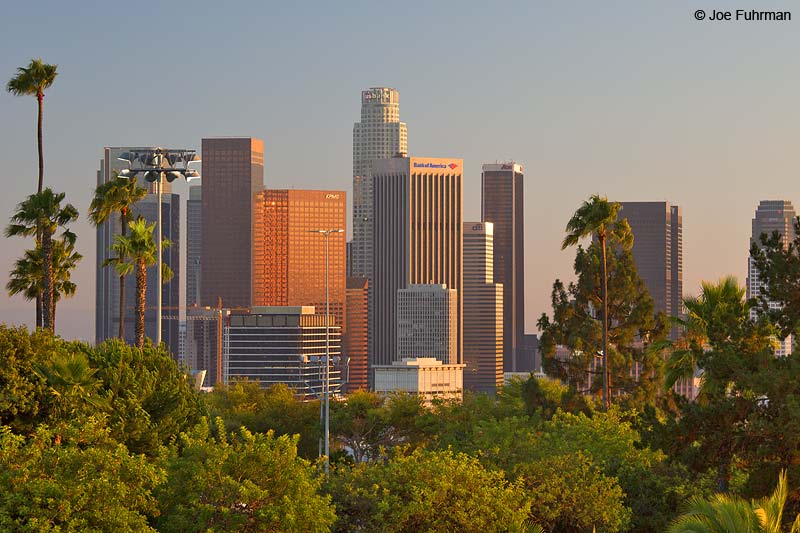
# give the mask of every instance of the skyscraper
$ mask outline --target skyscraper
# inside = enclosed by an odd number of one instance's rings
[[[516,372],[518,367],[518,352],[522,347],[525,328],[524,305],[524,198],[522,165],[513,162],[501,164],[483,164],[482,181],[482,222],[493,222],[494,240],[494,282],[503,284],[503,335],[504,371]]]
[[[186,232],[187,246],[186,277],[187,282],[186,295],[186,306],[200,305],[200,282],[202,239],[202,200],[200,184],[191,184],[189,188],[189,197],[187,201],[187,228]]]
[[[397,355],[395,359],[429,357],[447,364],[458,364],[457,344],[458,324],[458,292],[442,284],[411,284],[406,288],[397,290]]]
[[[374,269],[372,282],[370,324],[370,365],[388,365],[397,359],[397,304],[398,290],[407,288],[413,284],[442,284],[457,291],[457,363],[462,363],[463,357],[462,309],[463,269],[463,161],[458,159],[419,158],[398,157],[374,161],[373,165],[375,222],[373,238]]]
[[[399,93],[394,88],[376,87],[361,92],[361,121],[354,124],[353,133],[353,231],[351,276],[370,278],[373,270],[372,237],[374,221],[373,204],[372,162],[377,159],[390,158],[400,154],[407,155],[407,125],[399,120]]]
[[[97,228],[96,253],[96,339],[96,343],[118,336],[119,320],[119,276],[112,266],[103,267],[103,262],[112,256],[110,249],[116,235],[120,234],[119,216],[114,216]],[[162,287],[162,306],[166,308],[178,306],[181,278],[180,255],[180,197],[176,194],[171,194],[170,184],[164,180],[161,208],[162,212],[162,236],[173,244],[163,252],[163,262],[172,269],[174,276]],[[156,265],[147,268],[147,279],[145,321],[145,334],[148,338],[156,340],[156,306],[157,302]],[[127,164],[117,159],[123,152],[138,149],[127,147],[106,147],[97,174],[97,186],[113,179],[113,172],[127,168]],[[125,336],[127,342],[134,343],[136,281],[133,276],[127,276],[125,286]],[[131,208],[131,221],[140,215],[150,223],[155,223],[157,218],[157,198],[152,185],[140,179],[140,186],[149,185],[150,193]],[[180,340],[178,317],[162,320],[162,341],[167,344],[173,356],[178,357]],[[171,316],[168,310],[162,314]]]
[[[346,313],[347,329],[343,339],[343,352],[348,361],[347,390],[351,391],[368,388],[368,291],[369,287],[367,278],[358,278],[348,277],[346,292]]]
[[[765,234],[771,236],[773,232],[778,232],[782,238],[782,242],[785,248],[795,239],[795,231],[794,224],[796,213],[794,208],[790,201],[778,200],[764,200],[759,203],[752,222],[752,232],[749,245],[755,243],[760,246],[760,235]],[[755,266],[753,259],[748,254],[747,299],[756,298],[760,295],[764,285]],[[775,356],[785,356],[792,353],[792,335],[781,341],[775,352]],[[751,309],[751,318],[757,319],[757,309]],[[770,308],[777,308],[780,304],[770,303]]]
[[[253,223],[252,212],[255,194],[263,188],[264,154],[263,141],[255,138],[207,138],[202,140],[202,190],[201,305],[216,307],[220,297],[224,307],[249,307],[251,302],[252,227]]]
[[[618,217],[627,219],[634,236],[633,255],[638,273],[644,282],[654,302],[654,312],[663,312],[670,317],[680,317],[682,313],[683,290],[682,281],[682,212],[679,206],[672,205],[668,202],[621,202],[622,207]],[[670,336],[674,339],[680,334],[676,327],[672,329]]]
[[[296,190],[269,190],[258,192],[254,205],[253,276],[253,303],[259,306],[314,306],[324,314],[326,302],[325,238],[314,231],[322,229],[346,229],[346,193],[342,191]],[[345,331],[346,280],[346,233],[330,234],[329,253],[329,288],[330,314],[336,317],[336,324]]]
[[[464,315],[464,386],[469,389],[489,392],[494,390],[503,383],[503,285],[494,282],[494,267],[493,222],[465,222],[463,239],[464,269],[463,301]]]

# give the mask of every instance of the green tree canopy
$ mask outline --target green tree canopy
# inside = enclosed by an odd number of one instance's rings
[[[256,531],[321,532],[329,530],[335,519],[335,514],[329,497],[316,494],[320,482],[312,476],[313,469],[310,463],[298,457],[296,450],[297,437],[281,436],[276,438],[272,431],[265,434],[254,434],[243,428],[235,434],[227,434],[221,419],[217,419],[217,438],[212,437],[207,422],[203,422],[190,431],[181,434],[166,460],[169,482],[158,489],[156,495],[161,506],[162,516],[154,521],[160,531]]]
[[[385,463],[360,463],[352,467],[340,466],[332,472],[328,489],[334,500],[339,515],[335,531],[381,531],[478,532],[519,530],[525,521],[530,504],[519,484],[508,483],[501,472],[485,469],[474,457],[449,451],[428,451],[419,449],[408,455],[397,454]]]

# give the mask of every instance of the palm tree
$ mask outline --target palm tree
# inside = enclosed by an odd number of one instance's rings
[[[621,205],[616,202],[609,202],[607,198],[593,195],[581,205],[566,225],[567,234],[562,243],[562,250],[575,245],[583,238],[593,236],[600,244],[602,255],[602,272],[601,289],[602,311],[602,338],[603,350],[602,354],[603,376],[603,400],[606,411],[610,408],[608,356],[608,308],[607,285],[607,245],[609,241],[615,241],[622,245],[632,245],[633,236],[626,220],[618,221],[618,215]]]
[[[45,64],[41,59],[32,59],[28,66],[17,68],[17,74],[9,80],[6,87],[7,91],[17,96],[30,95],[36,96],[38,104],[38,114],[37,131],[39,171],[37,192],[41,193],[43,189],[43,174],[44,170],[43,153],[43,108],[44,90],[49,88],[53,83],[57,75],[57,65]]]
[[[105,261],[104,265],[113,265],[120,275],[125,275],[135,270],[136,280],[136,289],[135,326],[136,346],[140,348],[144,345],[144,320],[146,296],[147,267],[156,263],[158,248],[153,234],[156,223],[148,225],[144,218],[140,217],[128,223],[130,234],[125,236],[117,235],[111,247],[116,256]],[[168,282],[173,274],[168,265],[162,263],[162,279],[164,283]],[[162,240],[162,249],[171,245],[170,241]]]
[[[765,533],[780,533],[784,507],[788,491],[785,471],[780,474],[777,487],[771,496],[749,502],[739,498],[722,494],[718,494],[707,500],[700,498],[691,500],[685,513],[675,520],[669,529],[669,533],[747,533],[754,532]],[[797,515],[791,528],[791,533],[800,532],[800,515]]]
[[[10,278],[6,285],[9,295],[22,294],[26,300],[33,300],[43,293],[43,283],[42,250],[40,245],[33,250],[26,250],[24,256],[16,261],[14,269],[10,272]],[[55,323],[56,305],[62,296],[69,297],[75,294],[76,286],[71,280],[71,274],[83,256],[74,250],[74,243],[61,239],[54,239],[53,244],[53,301],[51,317],[51,324],[55,331]]]
[[[103,385],[103,380],[95,376],[97,369],[91,367],[88,358],[83,352],[63,354],[55,354],[52,359],[45,364],[41,364],[36,367],[36,373],[45,380],[49,387],[49,391],[55,399],[55,414],[60,417],[72,417],[86,406],[101,408],[107,406],[105,399],[98,394]]]
[[[683,298],[687,317],[672,319],[683,329],[683,335],[677,342],[665,341],[654,346],[658,350],[666,348],[670,351],[666,362],[665,389],[672,388],[678,379],[691,377],[698,368],[698,361],[708,346],[715,346],[729,338],[729,330],[721,327],[723,320],[743,324],[749,320],[749,308],[745,299],[745,289],[739,286],[735,278],[729,276],[721,279],[718,283],[701,282],[702,290],[700,296]],[[711,388],[718,389],[718,384],[703,378],[701,394],[710,392]]]
[[[66,229],[67,225],[78,218],[78,212],[71,204],[61,205],[65,197],[65,193],[54,193],[49,187],[40,193],[31,195],[24,201],[18,205],[17,209],[5,231],[6,236],[37,236],[37,245],[41,246],[42,252],[43,267],[42,294],[42,324],[39,323],[39,317],[37,312],[37,328],[41,325],[46,329],[52,330],[52,309],[54,292],[53,265],[53,236],[60,227],[65,227],[62,238],[73,245],[75,241],[75,234]]]
[[[90,204],[89,213],[90,220],[96,227],[109,220],[118,211],[122,236],[126,237],[129,216],[133,205],[147,196],[147,189],[137,185],[135,177],[128,179],[120,177],[118,172],[114,171],[113,179],[96,187],[94,198]],[[119,305],[119,330],[118,335],[120,339],[124,339],[125,309],[125,282],[126,274],[120,272],[119,277],[120,292]],[[125,262],[124,255],[119,257],[120,262]]]

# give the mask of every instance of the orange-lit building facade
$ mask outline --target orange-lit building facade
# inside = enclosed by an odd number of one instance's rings
[[[348,360],[348,375],[347,392],[368,388],[368,279],[361,277],[348,277],[346,284],[346,311],[347,331],[344,336],[343,353]]]
[[[266,189],[255,196],[253,223],[252,301],[254,306],[314,306],[323,313],[325,308],[325,237],[312,230],[327,229],[346,229],[346,193],[342,191],[298,190],[282,190]],[[330,234],[329,253],[329,283],[330,311],[344,332],[346,324],[346,233]]]

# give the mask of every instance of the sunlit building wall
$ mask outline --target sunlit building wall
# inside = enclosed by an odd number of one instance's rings
[[[296,190],[279,190],[267,189],[257,194],[254,205],[252,284],[254,306],[312,306],[324,313],[326,302],[326,237],[314,231],[322,229],[346,229],[346,193],[342,191]],[[346,301],[346,233],[336,233],[329,236],[329,272],[328,276],[330,311],[344,332],[346,323],[345,311]]]
[[[464,384],[467,389],[490,392],[503,384],[503,284],[494,283],[493,226],[492,222],[464,222],[464,288],[463,292],[464,320]]]
[[[347,325],[347,330],[343,337],[343,354],[347,361],[347,390],[351,391],[368,388],[368,293],[369,283],[367,278],[358,278],[348,277],[346,289],[346,308],[345,312]]]

